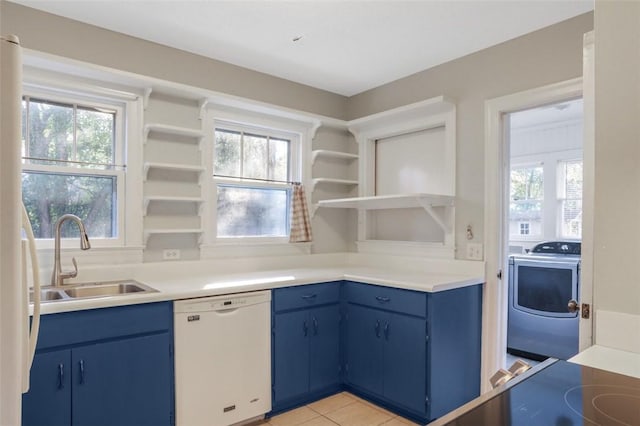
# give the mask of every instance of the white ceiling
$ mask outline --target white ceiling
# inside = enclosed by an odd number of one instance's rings
[[[402,1],[398,0],[358,1],[319,0],[313,1],[125,0],[11,0],[20,4],[223,61],[343,95],[350,96],[589,11],[593,9],[593,0],[454,0]]]

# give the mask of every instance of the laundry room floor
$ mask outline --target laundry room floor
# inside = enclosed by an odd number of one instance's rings
[[[394,426],[417,425],[412,422],[347,392],[343,392],[273,417],[264,421],[251,425],[276,426],[337,426]]]

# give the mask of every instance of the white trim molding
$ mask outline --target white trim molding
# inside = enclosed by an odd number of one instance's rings
[[[507,327],[507,304],[508,288],[507,273],[508,269],[507,258],[508,254],[505,245],[507,234],[507,214],[505,194],[508,194],[508,180],[505,175],[509,165],[509,147],[504,143],[506,130],[503,120],[504,115],[509,113],[575,98],[582,96],[582,78],[577,78],[485,101],[485,220],[484,226],[486,270],[486,281],[483,297],[482,367],[481,382],[483,391],[491,389],[489,379],[499,368],[503,368],[505,362]]]

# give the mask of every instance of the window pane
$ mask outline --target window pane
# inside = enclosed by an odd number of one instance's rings
[[[113,176],[91,176],[56,173],[22,172],[22,181],[23,201],[29,215],[36,238],[54,238],[54,226],[57,219],[64,214],[71,213],[76,215],[82,219],[86,227],[89,238],[111,238],[116,237],[116,184],[117,178]],[[62,228],[62,237],[74,237],[78,235],[77,227],[72,226]]]
[[[215,131],[214,162],[214,174],[220,175],[237,177],[241,176],[241,160],[240,156],[241,148],[241,137],[240,133],[217,130]]]
[[[565,198],[570,199],[582,199],[582,187],[583,179],[582,162],[574,161],[576,162],[569,162],[565,163],[564,171],[565,173]]]
[[[510,233],[511,237],[524,236],[536,237],[542,234],[543,184],[543,166],[528,167],[517,168],[511,169],[510,194],[510,212],[509,210]],[[521,226],[526,223],[525,227]]]
[[[244,171],[243,172],[243,177],[248,178],[268,179],[267,168],[268,163],[267,150],[267,137],[245,134],[244,133],[243,138],[244,143],[243,162]]]
[[[35,100],[29,101],[29,156],[38,158],[42,158],[62,160],[73,160],[73,108],[67,106]],[[56,164],[51,162],[41,161],[32,161],[33,163],[44,164]]]
[[[275,180],[286,181],[289,179],[288,172],[289,150],[289,141],[280,139],[269,139],[269,166],[270,178]]]
[[[103,112],[92,109],[78,107],[77,112],[77,149],[76,161],[95,163],[110,164],[114,164],[114,137],[115,113],[111,112]]]
[[[218,185],[217,203],[217,237],[284,237],[288,235],[288,189],[269,189]]]
[[[581,238],[582,222],[582,200],[564,200],[562,203],[562,236],[568,238]]]

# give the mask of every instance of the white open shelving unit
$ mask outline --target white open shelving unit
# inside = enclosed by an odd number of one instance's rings
[[[199,174],[205,171],[205,168],[202,166],[191,165],[170,163],[150,162],[145,162],[143,172],[144,180],[147,180],[148,176],[150,170],[162,170],[182,172],[191,172]]]
[[[360,157],[356,154],[345,152],[329,150],[320,149],[312,151],[312,162],[315,163],[318,158],[337,159],[348,161],[355,161]]]
[[[143,139],[145,146],[145,153],[143,165],[143,179],[144,185],[143,208],[145,225],[143,229],[143,238],[145,246],[145,259],[160,261],[162,250],[170,248],[179,248],[189,253],[190,258],[199,258],[199,249],[204,234],[203,219],[203,206],[205,202],[203,183],[206,169],[204,165],[203,146],[207,136],[204,131],[201,117],[203,104],[197,100],[155,90],[153,97],[150,90],[145,103],[145,117],[148,121],[143,128]],[[172,246],[176,241],[168,237],[182,235],[179,247]],[[185,238],[191,235],[196,235],[197,239]],[[156,235],[157,239],[149,240]]]
[[[174,136],[178,136],[186,138],[193,138],[195,142],[199,143],[204,136],[204,132],[200,129],[195,129],[159,123],[149,123],[144,126],[144,142],[147,143],[150,133],[155,132],[162,134]]]
[[[432,253],[438,256],[455,258],[455,148],[456,144],[455,129],[455,104],[445,96],[438,96],[424,101],[365,117],[349,122],[349,130],[355,137],[358,147],[358,154],[352,154],[322,150],[313,151],[313,160],[323,157],[339,158],[349,162],[358,160],[358,181],[337,180],[349,185],[358,185],[358,197],[326,199],[317,201],[313,208],[354,209],[358,211],[358,250],[372,250],[376,252],[394,251],[399,247],[409,247],[417,253]],[[442,128],[442,144],[435,152],[442,156],[441,161],[443,174],[438,173],[438,185],[424,192],[406,193],[376,194],[376,144],[378,140],[400,137],[437,128]],[[393,211],[399,209],[423,209],[441,231],[443,236],[441,241],[393,241],[378,238],[371,233],[375,223],[380,223],[373,214],[377,210]],[[330,182],[331,178],[314,178],[314,186],[319,183]],[[388,176],[389,179],[397,179],[395,175],[398,171]],[[398,183],[397,188],[402,189],[402,185]]]

